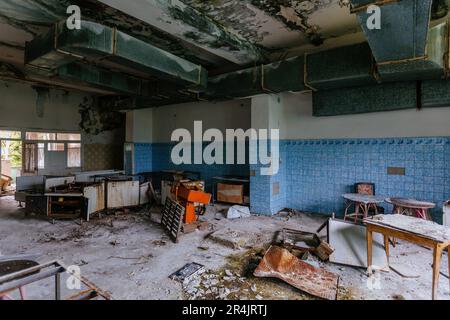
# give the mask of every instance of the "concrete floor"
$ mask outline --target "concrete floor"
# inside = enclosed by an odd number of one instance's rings
[[[297,299],[313,299],[307,295],[278,280],[253,278],[251,273],[264,251],[279,230],[284,227],[314,232],[326,219],[318,215],[298,214],[290,218],[254,216],[246,219],[228,220],[223,217],[224,206],[209,207],[204,219],[210,222],[210,229],[182,235],[179,244],[172,243],[158,224],[158,208],[151,210],[155,212],[149,217],[147,210],[135,213],[108,216],[80,225],[73,221],[57,221],[54,225],[41,218],[26,217],[12,197],[2,197],[0,201],[0,255],[36,254],[38,263],[59,259],[67,265],[81,265],[82,274],[101,288],[110,292],[115,299]],[[430,250],[401,241],[397,247],[391,249],[391,262],[400,263],[421,277],[418,278],[404,278],[393,271],[381,274],[379,288],[369,289],[365,270],[323,262],[311,257],[311,263],[341,275],[338,299],[431,299],[431,270],[432,256]],[[203,291],[199,293],[191,283],[181,284],[167,277],[190,261],[205,265],[208,271],[201,276]],[[52,297],[53,281],[43,281],[28,288],[28,297],[48,299]],[[216,230],[231,234],[238,249],[212,240],[207,236]],[[444,276],[440,277],[439,298],[449,300],[449,280]],[[448,276],[447,259],[444,256],[441,271]],[[64,288],[63,297],[74,293]],[[205,283],[212,288],[204,288]]]

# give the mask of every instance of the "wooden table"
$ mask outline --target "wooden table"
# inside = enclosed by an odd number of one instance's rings
[[[384,202],[384,197],[380,197],[368,195],[358,194],[348,193],[350,194],[344,194],[343,197],[347,203],[344,216],[344,220],[347,220],[347,218],[354,218],[354,222],[357,223],[358,221],[358,217],[363,217],[363,219],[367,218],[369,214],[370,209],[373,208],[376,215],[378,213],[378,209],[377,205]],[[350,214],[348,212],[353,205],[355,206],[355,212]]]
[[[386,201],[394,206],[393,213],[406,215],[411,216],[415,216],[427,220],[432,220],[431,216],[430,216],[428,211],[436,206],[434,203],[421,201],[413,199],[403,198],[387,198]]]
[[[437,291],[439,279],[442,253],[447,248],[450,261],[450,228],[437,224],[431,221],[426,221],[413,217],[395,214],[390,215],[379,215],[372,218],[363,220],[367,226],[367,258],[369,267],[368,272],[372,273],[372,244],[374,232],[381,233],[384,237],[386,253],[389,261],[389,238],[392,237],[427,247],[433,248],[433,264],[432,299],[437,299]],[[450,262],[449,264],[449,274],[450,272]]]

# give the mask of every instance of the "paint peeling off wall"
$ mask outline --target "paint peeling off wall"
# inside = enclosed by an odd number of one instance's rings
[[[85,133],[93,135],[99,135],[99,134],[107,131],[111,131],[122,127],[125,121],[125,115],[121,113],[117,112],[111,111],[106,107],[100,104],[96,98],[92,97],[85,97],[83,101],[79,106],[79,111],[81,115],[80,127]]]

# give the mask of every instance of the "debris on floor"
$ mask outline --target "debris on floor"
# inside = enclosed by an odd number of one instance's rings
[[[203,265],[196,263],[189,263],[168,277],[171,278],[169,279],[175,280],[180,282],[189,281],[194,277],[199,275],[200,274],[205,271],[205,269]]]
[[[184,234],[187,234],[193,232],[197,230],[204,231],[209,229],[210,228],[210,224],[206,221],[197,221],[189,224],[185,224],[182,226],[182,230]]]
[[[320,240],[319,236],[315,233],[305,232],[291,229],[283,228],[281,231],[282,239],[281,239],[283,247],[290,250],[294,249],[301,252],[305,252],[312,253],[319,257],[323,261],[328,261],[330,255],[335,251],[329,244],[324,241]]]
[[[249,207],[235,205],[235,206],[230,207],[227,213],[227,219],[232,219],[247,218],[251,216],[251,215]]]
[[[405,278],[419,278],[420,276],[420,274],[415,273],[409,266],[402,264],[398,264],[390,263],[389,266],[391,270],[395,272],[401,276]]]
[[[336,300],[338,290],[339,276],[323,269],[316,268],[302,261],[293,255],[288,250],[275,246],[271,246],[258,267],[253,274],[257,277],[274,277],[284,281],[297,288],[314,296],[330,300]]]
[[[270,243],[274,235],[270,234],[254,233],[235,230],[228,228],[224,228],[216,231],[212,233],[208,236],[208,239],[221,244],[226,247],[234,249],[249,248],[261,245],[261,243]]]

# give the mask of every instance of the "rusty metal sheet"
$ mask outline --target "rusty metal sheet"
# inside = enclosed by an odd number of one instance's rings
[[[277,278],[297,288],[314,296],[330,300],[336,300],[339,280],[339,276],[323,269],[316,268],[302,261],[293,255],[288,250],[275,246],[271,246],[253,274],[257,277],[272,277]]]

